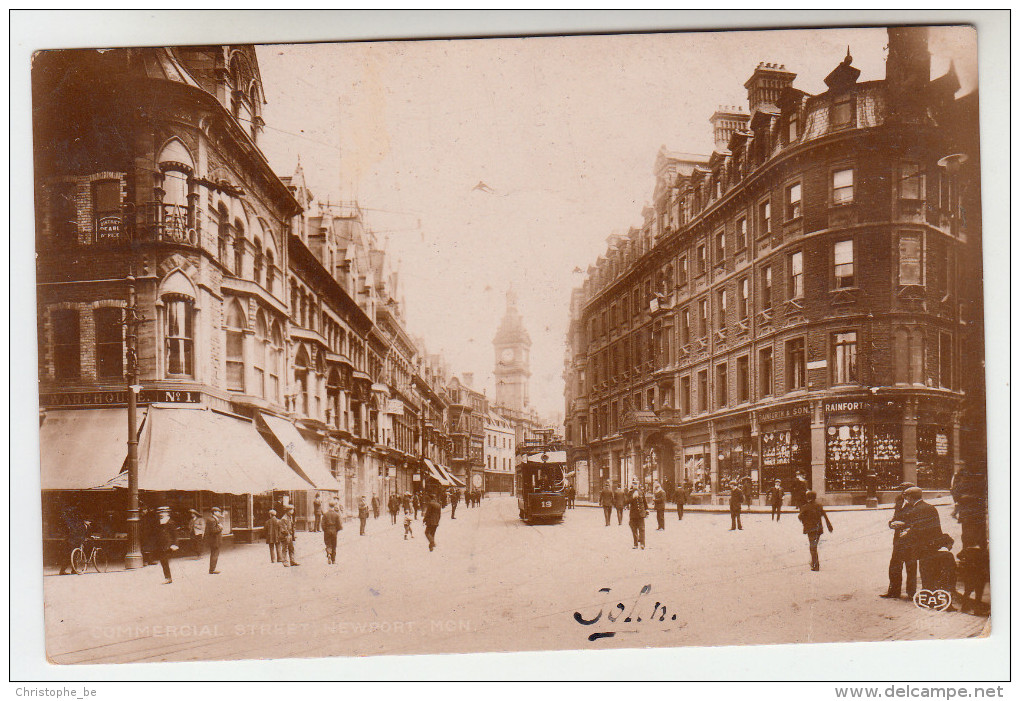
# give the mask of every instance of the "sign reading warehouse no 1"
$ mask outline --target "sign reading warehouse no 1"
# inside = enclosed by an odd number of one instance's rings
[[[44,393],[40,395],[40,405],[45,407],[68,406],[105,406],[126,405],[128,401],[127,389],[115,391],[93,391]],[[152,389],[138,391],[137,401],[139,404],[162,403],[196,403],[201,401],[201,392],[192,390]]]

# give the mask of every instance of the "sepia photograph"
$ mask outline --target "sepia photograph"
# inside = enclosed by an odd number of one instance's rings
[[[986,324],[987,246],[1008,250],[1007,232],[983,242],[980,104],[977,28],[967,23],[908,21],[805,27],[728,27],[724,12],[708,30],[429,37],[302,41],[138,42],[41,46],[30,55],[30,141],[34,268],[26,262],[37,326],[19,329],[37,360],[38,435],[22,436],[38,458],[19,465],[37,521],[16,536],[38,553],[46,666],[75,670],[95,665],[444,655],[447,670],[480,653],[780,646],[785,659],[820,644],[981,641],[1008,622],[993,600],[989,572],[1009,562],[990,537]]]

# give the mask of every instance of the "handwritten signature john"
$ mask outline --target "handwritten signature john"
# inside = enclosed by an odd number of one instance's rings
[[[594,626],[603,620],[600,629],[612,624],[613,630],[597,630],[588,635],[588,641],[595,641],[604,638],[611,638],[620,633],[638,633],[644,625],[662,629],[658,624],[666,622],[671,624],[677,622],[677,614],[671,614],[664,603],[656,601],[651,605],[651,598],[644,598],[651,593],[651,584],[645,584],[632,602],[619,601],[606,613],[603,607],[591,618],[577,611],[573,613],[574,620],[582,626]],[[613,590],[605,586],[597,591],[607,594]],[[675,626],[671,625],[662,630],[668,630]],[[681,623],[679,627],[686,625]]]

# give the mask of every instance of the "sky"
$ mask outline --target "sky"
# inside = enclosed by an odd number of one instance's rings
[[[659,148],[707,155],[713,149],[709,117],[720,105],[747,105],[743,84],[760,61],[779,63],[798,75],[793,86],[814,94],[825,90],[823,79],[850,51],[862,81],[884,79],[887,35],[884,29],[822,29],[497,39],[263,45],[257,49],[266,98],[263,150],[279,175],[292,175],[299,160],[310,188],[321,201],[358,200],[399,272],[409,333],[424,337],[429,352],[442,352],[454,373],[474,372],[475,385],[494,395],[492,338],[505,310],[505,292],[512,285],[531,338],[531,402],[541,414],[551,417],[563,412],[563,365],[570,292],[584,280],[581,273],[605,250],[607,237],[640,225],[654,185],[653,166]],[[953,58],[965,93],[976,86],[976,57],[970,29],[939,28],[931,35],[932,73],[940,76]]]

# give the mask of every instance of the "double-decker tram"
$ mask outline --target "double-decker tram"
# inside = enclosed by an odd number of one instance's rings
[[[541,521],[556,522],[562,521],[566,507],[566,489],[568,485],[566,471],[566,451],[556,444],[544,446],[527,446],[518,450],[518,462],[515,473],[515,489],[517,496],[521,519],[528,523]]]

